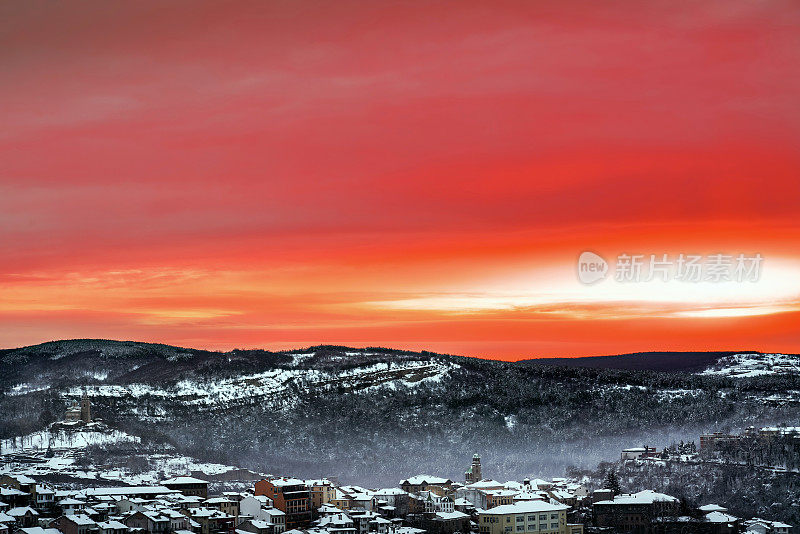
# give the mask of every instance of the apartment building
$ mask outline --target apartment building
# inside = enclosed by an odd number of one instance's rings
[[[305,527],[309,524],[312,518],[311,493],[303,480],[291,478],[263,479],[255,483],[255,495],[265,495],[273,501],[273,506],[285,513],[285,528],[288,530]]]
[[[327,479],[317,479],[315,480],[306,480],[305,482],[311,494],[312,507],[315,511],[323,505],[329,503],[336,497],[336,489],[331,481]]]
[[[479,526],[481,534],[573,534],[572,526],[567,524],[567,518],[566,513],[569,507],[562,504],[553,504],[542,501],[524,501],[519,503],[498,506],[479,513]]]

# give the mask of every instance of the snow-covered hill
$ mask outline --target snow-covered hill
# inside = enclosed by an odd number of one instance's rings
[[[55,453],[76,450],[81,450],[92,445],[116,444],[128,442],[133,443],[140,443],[140,438],[118,430],[103,428],[90,428],[83,430],[77,430],[49,429],[22,436],[0,440],[0,454],[23,453],[32,453],[49,449]]]
[[[172,447],[162,444],[157,447],[158,452],[154,452],[153,447],[142,446],[140,438],[121,431],[105,428],[98,429],[91,427],[85,428],[45,430],[28,435],[0,441],[0,474],[14,471],[40,480],[56,476],[102,484],[155,485],[165,478],[193,473],[209,480],[214,484],[222,484],[236,486],[249,487],[255,474],[230,465],[200,461],[179,453]],[[100,459],[93,447],[99,447],[110,454],[108,458]]]
[[[675,439],[696,439],[700,432],[757,425],[799,424],[800,402],[789,368],[797,363],[792,357],[739,355],[729,353],[703,354],[692,359],[691,370],[652,371],[653,352],[642,362],[623,367],[601,368],[492,361],[422,352],[325,346],[282,352],[240,350],[223,353],[128,342],[76,340],[0,352],[0,438],[35,434],[51,422],[61,419],[68,404],[86,391],[92,403],[92,413],[112,427],[141,438],[143,443],[167,443],[180,453],[212,463],[240,465],[257,471],[308,476],[337,476],[366,483],[428,470],[459,479],[465,459],[478,452],[495,465],[497,476],[514,478],[534,472],[558,476],[568,464],[586,465],[618,456],[620,449],[635,444],[664,445]],[[627,355],[623,363],[639,356]]]
[[[708,376],[725,376],[737,378],[748,378],[773,375],[795,375],[800,373],[800,355],[748,353],[744,353],[720,357],[715,364],[699,373]]]

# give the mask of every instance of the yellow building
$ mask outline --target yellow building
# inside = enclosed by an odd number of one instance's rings
[[[326,479],[320,479],[316,480],[306,480],[305,482],[311,494],[312,506],[315,511],[323,505],[331,503],[336,497],[336,488],[334,487],[332,482]]]
[[[569,507],[562,504],[553,504],[538,500],[534,501],[524,501],[513,504],[497,506],[479,513],[479,525],[481,534],[575,534],[575,525],[568,525],[566,514]]]
[[[488,490],[484,491],[486,498],[486,509],[494,508],[498,506],[513,504],[515,496],[520,494],[516,491],[500,489],[501,490]]]
[[[352,496],[347,494],[341,490],[337,488],[333,488],[333,496],[328,503],[337,508],[344,511],[350,510],[353,506],[353,500]]]

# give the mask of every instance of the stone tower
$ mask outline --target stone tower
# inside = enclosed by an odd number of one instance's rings
[[[81,398],[80,405],[81,420],[85,423],[89,423],[92,421],[91,414],[91,407],[89,398],[85,389]]]
[[[465,473],[465,480],[467,484],[474,483],[482,480],[481,463],[479,454],[475,454],[472,459],[472,463],[469,469]]]
[[[472,471],[476,482],[482,480],[481,463],[480,454],[474,454],[472,461]]]

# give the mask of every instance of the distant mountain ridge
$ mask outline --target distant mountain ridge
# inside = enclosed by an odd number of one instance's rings
[[[213,363],[216,357],[223,355],[229,359],[233,356],[238,361],[255,363],[260,359],[271,358],[323,349],[349,351],[354,353],[377,352],[385,355],[438,354],[425,351],[420,352],[380,347],[355,348],[337,345],[321,345],[297,349],[278,351],[269,351],[261,349],[252,349],[225,351],[213,351],[202,349],[184,348],[164,344],[96,339],[74,339],[53,341],[19,348],[0,349],[0,361],[5,357],[16,359],[34,355],[57,358],[66,354],[74,356],[83,352],[87,355],[98,354],[108,361],[117,358],[133,359],[156,355],[163,356],[175,363],[199,359],[206,363]],[[672,372],[697,372],[709,367],[722,357],[745,353],[750,354],[763,354],[758,351],[646,351],[613,355],[519,359],[516,363],[604,369],[641,370]],[[493,360],[489,358],[466,357],[487,360]],[[196,360],[190,367],[197,365]],[[188,366],[175,365],[179,368]]]
[[[602,369],[612,369],[643,370],[669,372],[697,372],[705,369],[717,362],[720,358],[742,353],[761,354],[756,351],[715,351],[711,352],[679,351],[657,352],[649,351],[615,355],[593,356],[566,358],[548,358],[528,359],[520,361],[530,364],[553,365],[572,367],[580,367]]]

